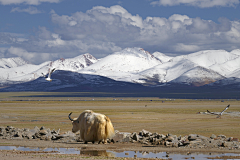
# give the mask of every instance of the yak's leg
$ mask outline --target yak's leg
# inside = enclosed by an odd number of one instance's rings
[[[81,130],[83,131],[80,131],[80,137],[85,143],[85,139],[84,134],[85,130]]]
[[[107,140],[105,138],[103,141],[103,144],[107,144]]]
[[[105,123],[101,123],[101,121],[98,125],[97,132],[97,138],[99,141],[100,143],[100,141],[103,142],[103,138],[104,140],[106,136],[105,129]]]
[[[105,144],[107,143],[107,140],[103,140],[105,139],[101,140],[97,143],[100,144],[102,143]]]

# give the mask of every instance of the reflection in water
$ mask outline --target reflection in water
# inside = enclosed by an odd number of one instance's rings
[[[81,149],[80,154],[84,155],[97,156],[104,156],[111,157],[115,157],[115,154],[112,152],[111,152],[104,150],[99,150],[101,151],[95,150],[82,150]]]
[[[135,158],[133,157],[142,158],[153,158],[172,159],[185,159],[206,160],[210,158],[211,159],[216,156],[219,158],[226,156],[236,156],[240,157],[240,154],[228,153],[224,154],[216,153],[217,154],[211,153],[204,153],[206,154],[200,153],[195,153],[185,154],[177,153],[159,152],[155,152],[135,151],[128,151],[118,152],[110,151],[102,150],[104,151],[94,150],[88,150],[77,148],[29,148],[25,147],[7,146],[0,146],[0,150],[11,150],[30,151],[40,151],[57,152],[51,154],[77,154],[93,156],[97,156],[116,157],[128,157]]]

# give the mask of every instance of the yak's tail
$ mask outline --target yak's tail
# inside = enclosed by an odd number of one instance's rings
[[[110,138],[111,139],[115,134],[114,128],[112,124],[110,119],[106,116],[106,123],[105,130],[106,138]]]

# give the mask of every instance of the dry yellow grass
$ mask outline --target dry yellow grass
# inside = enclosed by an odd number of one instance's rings
[[[164,100],[164,103],[157,98],[140,98],[140,102],[135,98],[124,98],[121,100],[123,98],[115,98],[118,100],[113,100],[113,98],[94,98],[88,97],[90,98],[78,98],[74,97],[70,98],[53,98],[50,97],[46,98],[26,97],[24,98],[33,100],[42,99],[41,101],[10,101],[9,99],[16,100],[16,98],[9,98],[9,95],[5,95],[1,92],[0,97],[2,100],[0,103],[0,126],[5,127],[9,125],[19,128],[33,128],[35,125],[39,127],[44,126],[51,129],[56,129],[60,128],[62,133],[63,132],[71,130],[71,123],[68,117],[68,113],[73,112],[72,117],[77,117],[83,110],[90,109],[96,112],[102,113],[108,116],[111,120],[116,130],[123,132],[138,132],[143,129],[154,132],[165,134],[169,133],[183,136],[193,133],[209,137],[213,134],[218,135],[222,134],[231,137],[229,136],[240,138],[240,117],[235,117],[227,115],[223,115],[221,119],[217,119],[215,115],[209,115],[197,114],[197,112],[204,112],[208,109],[212,111],[218,112],[222,111],[229,103],[231,105],[227,112],[234,111],[240,112],[239,101],[234,100],[222,102],[219,100],[205,101],[197,100]],[[74,100],[80,100],[87,99],[90,101],[71,101]]]

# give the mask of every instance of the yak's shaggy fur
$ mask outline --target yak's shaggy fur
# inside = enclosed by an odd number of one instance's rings
[[[80,114],[78,118],[71,119],[70,117],[71,113],[69,115],[69,119],[72,120],[72,126],[73,124],[72,132],[74,133],[80,130],[80,137],[85,143],[89,142],[93,142],[94,143],[95,141],[99,142],[103,140],[105,144],[107,138],[112,138],[114,135],[115,134],[113,125],[108,117],[104,115],[99,113],[95,113],[91,110],[85,110]]]

